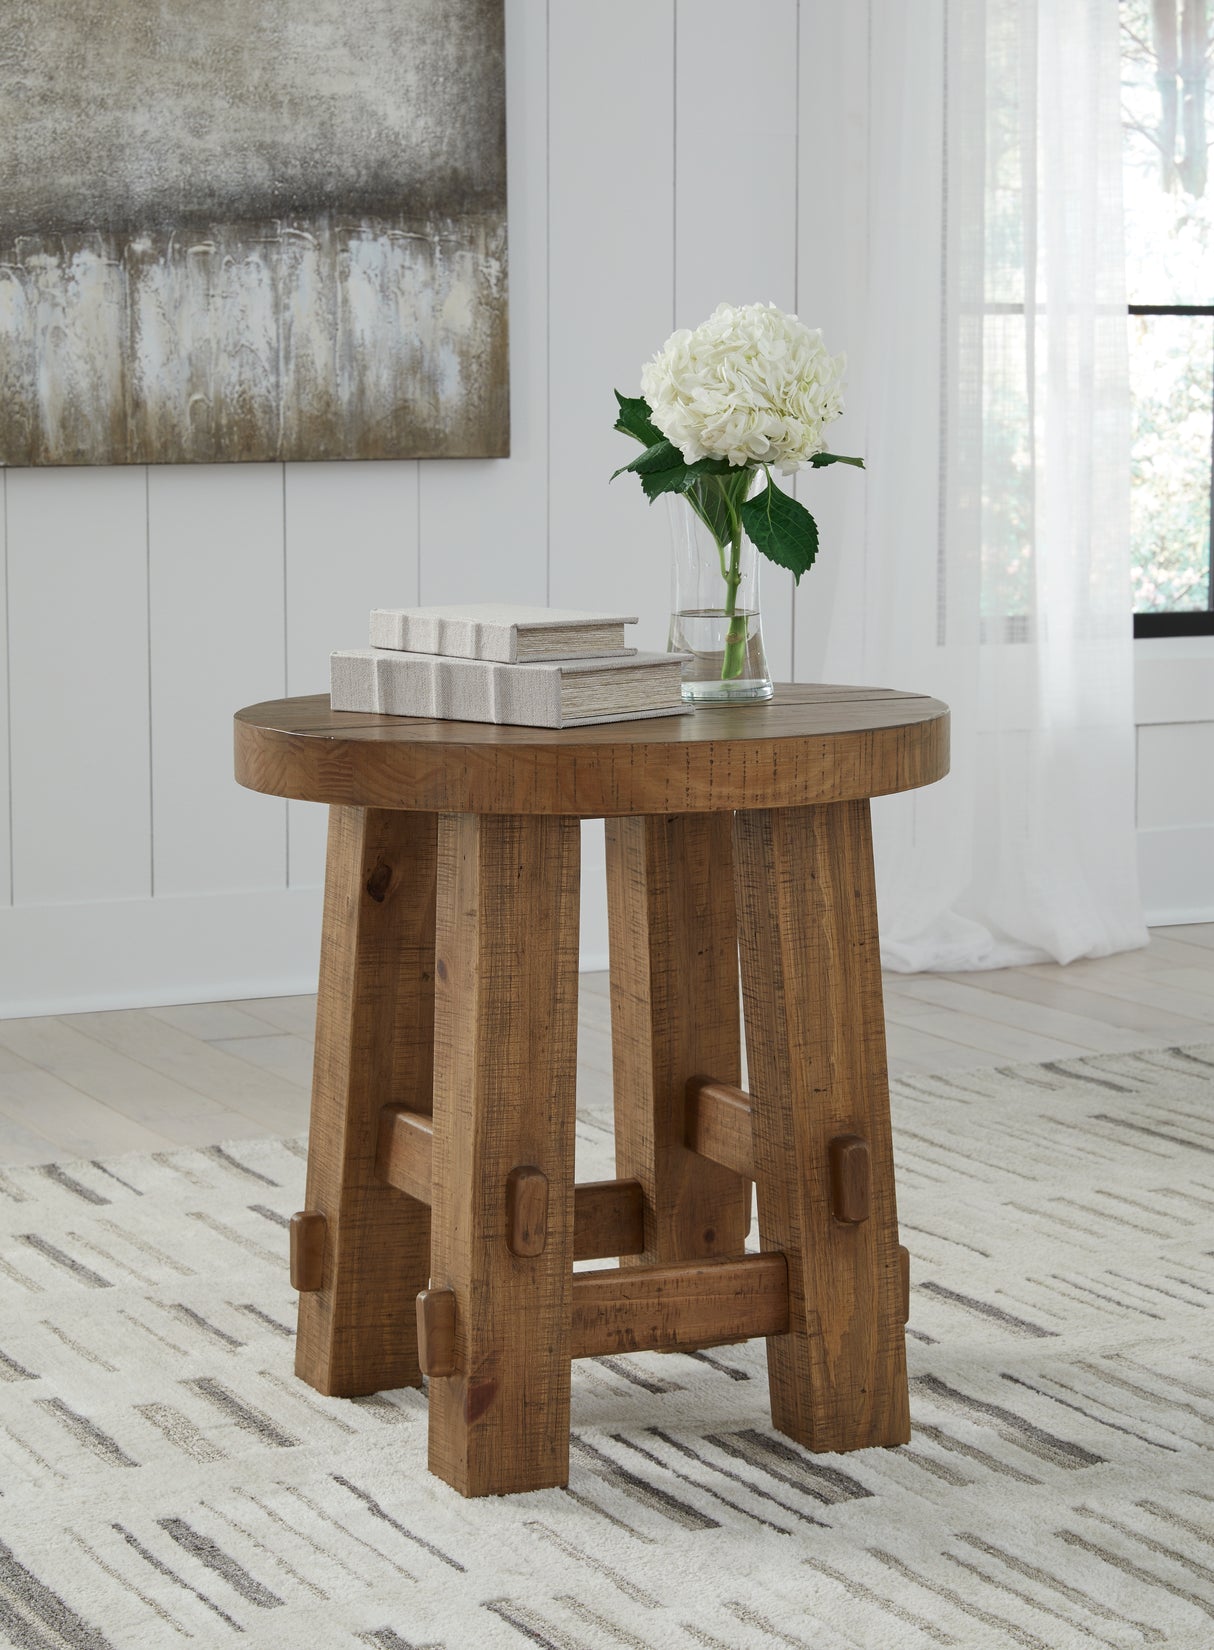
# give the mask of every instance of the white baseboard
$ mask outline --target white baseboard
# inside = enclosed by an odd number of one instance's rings
[[[5,1018],[301,993],[315,991],[322,894],[318,888],[247,890],[193,896],[16,907],[0,910],[0,1017]]]
[[[1138,833],[1138,855],[1141,892],[1146,920],[1149,926],[1169,926],[1214,921],[1214,824],[1140,829]]]
[[[309,993],[315,990],[320,935],[321,889],[242,890],[185,897],[71,903],[0,909],[0,1018],[6,1018]],[[1138,855],[1147,922],[1154,927],[1214,921],[1214,825],[1140,830]],[[606,910],[601,827],[588,826],[585,841],[580,969],[600,972],[608,967]]]
[[[229,892],[183,897],[0,908],[0,1019],[312,993],[316,989],[322,898],[319,887]],[[592,897],[583,916],[582,970],[606,969],[605,905]]]
[[[1169,927],[1214,922],[1214,902],[1203,906],[1197,906],[1180,910],[1172,909],[1146,909],[1145,920],[1148,927],[1165,929]]]

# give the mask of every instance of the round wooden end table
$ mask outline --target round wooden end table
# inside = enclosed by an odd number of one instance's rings
[[[878,689],[787,685],[766,703],[561,731],[332,712],[323,696],[261,703],[236,714],[236,778],[254,791],[328,804],[330,814],[306,1204],[292,1225],[292,1278],[300,1293],[296,1373],[324,1394],[358,1395],[430,1380],[429,1468],[467,1496],[530,1490],[568,1481],[570,1359],[645,1349],[689,1349],[766,1336],[773,1425],[814,1452],[900,1444],[910,1436],[904,1338],[909,1264],[898,1239],[868,799],[934,782],[948,771],[948,710],[935,699]],[[574,1186],[580,819],[606,818],[617,1180]],[[752,1181],[757,1187],[761,1253],[745,1254]],[[750,1092],[740,1086],[739,949]],[[574,1260],[614,1258],[618,1267],[573,1273]]]

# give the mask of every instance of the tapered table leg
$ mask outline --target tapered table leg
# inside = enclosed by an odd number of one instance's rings
[[[740,1028],[737,927],[734,903],[730,814],[611,818],[606,825],[617,1175],[641,1180],[645,1196],[645,1252],[624,1264],[653,1264],[741,1254],[749,1224],[750,1182],[687,1149],[684,1143],[685,1087],[690,1076],[705,1075],[736,1086],[740,1081]]]
[[[375,1163],[380,1108],[393,1102],[427,1114],[431,1108],[436,816],[335,806],[330,814],[306,1197],[308,1214],[322,1216],[320,1287],[300,1294],[296,1373],[324,1394],[350,1396],[419,1383],[414,1304],[429,1267],[429,1209],[376,1178]]]
[[[734,820],[743,989],[762,1248],[784,1250],[788,1264],[790,1329],[767,1342],[773,1424],[813,1451],[841,1451],[908,1440],[909,1416],[879,950],[868,801],[860,800],[815,807],[738,813]]]
[[[497,1494],[563,1485],[568,1477],[573,1237],[573,1191],[580,822],[565,817],[443,815],[439,827],[436,985],[432,1288],[455,1292],[454,1374],[430,1381],[430,1469],[466,1496]]]

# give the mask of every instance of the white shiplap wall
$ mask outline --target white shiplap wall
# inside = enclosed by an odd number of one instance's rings
[[[252,700],[325,690],[329,648],[360,642],[371,605],[476,597],[637,609],[642,643],[663,646],[668,603],[666,522],[627,481],[605,484],[623,449],[612,429],[611,388],[634,388],[640,363],[676,324],[693,324],[723,297],[795,306],[851,357],[845,450],[863,450],[869,7],[817,0],[754,0],[740,40],[737,8],[723,0],[507,0],[513,457],[500,461],[8,471],[3,476],[5,674],[0,679],[0,773],[10,789],[0,819],[0,1015],[306,990],[315,978],[324,811],[244,793],[231,779],[231,711]],[[836,575],[824,561],[795,605],[787,575],[764,576],[768,647],[777,675],[815,676]],[[592,962],[606,953],[600,829],[588,826],[584,876],[584,952]],[[814,499],[826,543],[860,527],[862,485],[845,505],[842,484]],[[1158,747],[1163,812],[1174,752]]]
[[[507,0],[513,457],[504,461],[8,471],[3,477],[7,659],[0,716],[0,773],[10,779],[0,830],[0,1014],[306,989],[315,975],[324,810],[247,794],[231,780],[231,711],[253,700],[325,689],[329,648],[361,641],[371,605],[479,597],[638,609],[643,640],[664,646],[668,596],[666,520],[623,481],[608,489],[622,439],[612,433],[612,387],[634,388],[640,363],[678,322],[693,323],[724,294],[796,302],[798,0],[760,0],[771,53],[737,53],[736,12],[720,1],[622,0],[609,7]],[[586,951],[593,961],[605,952],[600,829],[587,828]],[[770,582],[773,661],[781,675],[792,672],[792,609],[781,581]],[[724,101],[758,133],[761,153],[717,141]]]

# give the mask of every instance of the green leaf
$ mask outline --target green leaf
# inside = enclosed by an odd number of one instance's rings
[[[728,544],[731,538],[731,525],[728,506],[725,494],[725,483],[711,476],[694,477],[684,493],[689,505],[704,523],[718,545]]]
[[[622,466],[613,473],[612,479],[622,473],[633,472],[643,476],[652,472],[676,468],[686,470],[680,450],[663,437],[659,436],[658,441],[626,465]]]
[[[850,457],[825,452],[821,452],[811,456],[810,463],[813,468],[820,468],[837,463],[841,463],[861,468],[865,467],[863,459],[858,457]]]
[[[665,493],[682,493],[688,491],[695,481],[695,477],[689,474],[688,467],[680,460],[678,464],[669,468],[645,472],[640,475],[642,488],[650,502]]]
[[[769,475],[766,490],[742,505],[741,516],[744,530],[759,551],[771,561],[792,571],[795,583],[812,566],[818,550],[818,531],[814,519],[802,505],[775,487]]]
[[[641,474],[643,489],[650,500],[669,492],[683,493],[694,497],[697,510],[719,542],[727,542],[729,537],[728,513],[724,502],[724,490],[729,487],[727,476],[733,481],[735,491],[749,487],[749,473],[731,466],[725,460],[705,459],[688,466],[680,459],[677,465],[661,469],[656,463]]]
[[[657,449],[651,449],[628,468],[636,470],[641,477],[643,489],[650,500],[669,492],[688,493],[694,488],[713,488],[713,478],[727,474],[731,469],[726,460],[704,459],[690,465],[684,463],[678,449],[666,443],[675,456],[675,463],[656,457],[649,463],[650,452],[656,454]]]
[[[653,423],[651,410],[646,400],[642,397],[628,398],[614,391],[619,408],[619,416],[613,428],[638,440],[646,447],[654,446],[663,440],[663,436]]]

